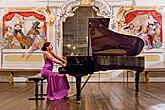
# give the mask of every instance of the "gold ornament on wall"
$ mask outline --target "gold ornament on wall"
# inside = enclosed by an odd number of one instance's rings
[[[53,26],[55,19],[54,20],[54,15],[53,11],[51,11],[50,7],[47,7],[46,11],[48,15],[48,24],[49,26]]]
[[[82,0],[81,3],[81,5],[89,5],[91,2],[91,0]]]
[[[49,20],[48,22],[49,26],[53,26],[55,20],[52,15],[51,17],[50,15]]]
[[[54,22],[55,22],[54,15],[53,11],[49,8],[51,7],[46,6],[48,7],[42,7],[37,9],[38,12],[41,12],[46,14],[47,15],[47,19],[46,22],[48,25],[49,26],[53,26]]]

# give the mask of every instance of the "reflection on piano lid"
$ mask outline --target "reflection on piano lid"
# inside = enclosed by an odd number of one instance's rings
[[[127,35],[122,34],[114,32],[108,29],[109,21],[111,19],[107,18],[89,18],[89,36],[90,42],[89,46],[92,47],[89,49],[92,49],[92,54],[91,52],[88,54],[93,55],[101,55],[118,56],[134,56],[138,55],[142,51],[144,44],[143,40],[141,38],[133,36]]]
[[[96,55],[98,56],[93,56],[93,58],[95,62],[94,65],[95,63],[95,71],[101,71],[99,70],[103,71],[108,70],[123,69],[127,69],[141,72],[144,70],[144,57],[140,57],[128,56],[110,56]]]

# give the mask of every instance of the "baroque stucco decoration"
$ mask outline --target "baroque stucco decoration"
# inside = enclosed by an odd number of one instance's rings
[[[95,1],[91,2],[91,6],[92,5],[94,10],[96,11],[98,16],[102,16],[106,18],[110,18],[109,27],[109,29],[114,30],[115,30],[116,26],[116,21],[115,17],[113,13],[112,6],[111,6],[104,0],[93,0]]]
[[[91,2],[91,6],[93,6],[93,8],[97,13],[98,16],[111,17],[113,13],[112,14],[112,9],[109,5],[105,0],[93,0],[95,1]]]
[[[62,22],[64,22],[68,16],[69,17],[74,16],[74,12],[80,5],[80,1],[74,0],[69,0],[65,2],[62,6],[60,10],[57,14],[56,17],[57,15],[56,20],[56,29],[57,37],[56,38],[57,42],[57,46],[61,45],[60,44],[60,36],[62,36],[61,31],[62,33],[61,29],[62,31]]]
[[[57,34],[58,46],[59,44],[60,36],[62,36],[61,32],[62,28],[62,22],[66,22],[65,21],[67,17],[71,17],[74,16],[74,13],[76,10],[77,9],[81,6],[81,0],[68,0],[62,5],[61,9],[57,15],[56,20],[56,30]],[[109,19],[113,14],[113,12],[111,6],[109,6],[109,4],[104,0],[94,0],[87,6],[92,6],[92,8],[96,11],[98,16],[102,16],[106,18],[108,17]]]

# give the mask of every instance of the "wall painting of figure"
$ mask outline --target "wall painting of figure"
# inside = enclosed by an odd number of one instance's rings
[[[6,49],[27,49],[31,48],[34,49],[38,49],[40,44],[39,43],[44,41],[46,38],[46,19],[44,15],[36,13],[37,12],[24,12],[20,11],[22,12],[10,12],[3,16],[3,48]]]
[[[156,48],[160,48],[162,45],[162,16],[157,10],[149,9],[143,7],[143,9],[136,9],[136,7],[132,7],[129,11],[128,9],[124,11],[123,11],[121,19],[119,23],[120,25],[119,24],[120,31],[124,34],[132,35],[133,36],[137,36],[143,39],[143,40],[145,44],[144,48],[149,49]]]

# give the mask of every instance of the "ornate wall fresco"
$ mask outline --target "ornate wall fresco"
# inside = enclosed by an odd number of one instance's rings
[[[40,45],[37,43],[41,41],[40,40],[46,39],[46,18],[44,14],[41,14],[34,11],[26,10],[17,10],[15,11],[10,11],[6,13],[3,17],[3,27],[2,31],[3,35],[3,49],[29,49],[32,45],[32,48],[38,48],[35,46]],[[37,44],[32,44],[35,43]]]
[[[119,11],[118,16],[119,19],[118,20],[119,31],[123,33],[124,34],[132,35],[133,36],[137,36],[143,39],[144,43],[145,43],[145,47],[143,48],[149,49],[156,48],[160,48],[162,45],[162,16],[159,12],[156,7],[121,7],[123,8]]]
[[[0,43],[2,44],[1,48],[1,64],[0,66],[3,68],[40,68],[42,65],[42,51],[40,50],[42,45],[48,38],[49,31],[54,22],[54,18],[52,14],[51,9],[48,8],[50,7],[41,7],[39,8],[7,8],[1,9],[2,20],[1,21],[2,28],[0,28],[1,30],[2,35],[0,37]]]

